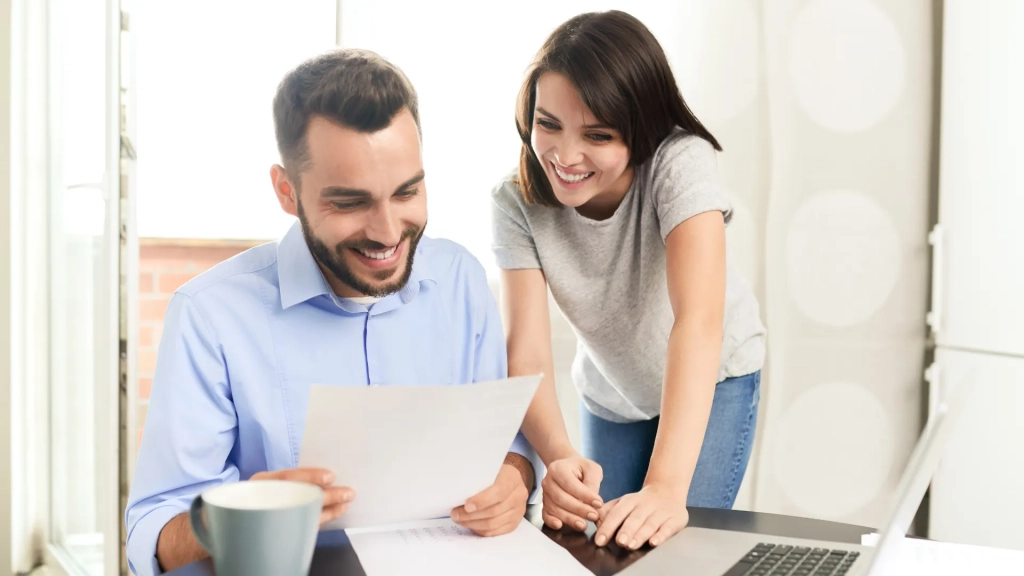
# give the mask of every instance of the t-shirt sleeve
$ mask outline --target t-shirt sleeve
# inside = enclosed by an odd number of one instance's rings
[[[651,175],[653,200],[655,204],[660,225],[660,231],[663,242],[675,227],[692,216],[711,211],[722,211],[727,224],[731,217],[731,205],[724,192],[724,187],[719,173],[714,148],[708,141],[695,136],[670,136],[670,140],[663,144],[654,157]]]
[[[515,195],[520,194],[518,186],[512,182],[506,181],[496,187],[492,193],[492,248],[497,265],[503,269],[537,269],[541,267],[535,243],[523,207],[522,200]]]

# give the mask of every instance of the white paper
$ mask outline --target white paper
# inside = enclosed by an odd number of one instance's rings
[[[875,571],[870,576],[961,576],[975,574],[1017,574],[1024,573],[1024,551],[1012,550],[943,542],[913,538],[903,538],[896,547],[894,555]],[[862,535],[862,544],[868,546],[876,546],[879,537],[877,533]]]
[[[573,556],[524,519],[513,532],[501,536],[485,538],[479,536],[447,519],[411,523],[385,528],[353,530],[346,531],[354,549],[367,576],[395,576],[413,574],[443,574],[447,576],[520,576],[527,574],[534,576],[593,576]]]
[[[311,390],[299,466],[325,468],[335,473],[336,485],[352,487],[356,497],[343,516],[325,527],[329,529],[357,528],[444,517],[472,496],[492,485],[522,422],[542,376],[538,375],[492,382],[450,386],[413,387],[397,386],[343,387],[314,385]]]

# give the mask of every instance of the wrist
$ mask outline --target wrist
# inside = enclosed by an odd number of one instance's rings
[[[655,487],[677,492],[688,493],[691,478],[679,472],[659,469],[654,467],[653,462],[643,483],[644,488],[651,487]]]
[[[549,445],[542,450],[538,450],[538,454],[545,465],[550,465],[551,462],[568,458],[579,457],[579,454],[567,440],[561,441]]]
[[[510,452],[506,456],[502,466],[507,466],[515,470],[519,475],[528,492],[533,492],[535,475],[532,464],[524,457],[517,453]]]

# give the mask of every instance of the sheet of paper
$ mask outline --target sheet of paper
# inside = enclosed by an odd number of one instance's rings
[[[346,530],[367,576],[394,576],[412,574],[443,574],[447,576],[520,576],[527,574],[534,576],[592,576],[591,572],[578,563],[568,551],[552,541],[539,530],[523,519],[515,531],[505,535],[487,538],[479,537],[448,519],[409,523],[380,529]]]
[[[900,541],[894,557],[870,576],[961,576],[969,574],[1015,574],[1024,573],[1024,551],[1012,550],[910,538],[905,538]],[[862,544],[868,546],[877,546],[878,533],[862,535]]]
[[[299,462],[299,467],[321,467],[335,472],[336,485],[352,487],[356,496],[345,515],[326,526],[330,529],[366,527],[450,516],[450,511],[492,484],[519,429],[542,376],[537,375],[484,383],[434,387],[378,386],[360,387],[312,386]]]

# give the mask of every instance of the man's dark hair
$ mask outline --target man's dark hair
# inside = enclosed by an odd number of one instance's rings
[[[306,167],[310,159],[306,137],[309,124],[313,117],[319,116],[337,124],[362,132],[375,132],[388,126],[396,114],[405,108],[410,111],[419,130],[419,121],[417,95],[409,80],[401,70],[374,52],[360,49],[337,49],[307,60],[286,75],[278,87],[273,106],[276,139],[282,163],[297,187],[299,173]]]

